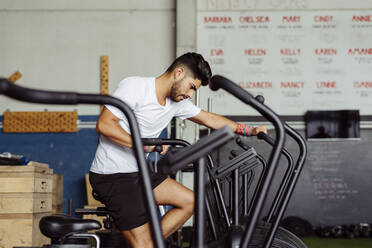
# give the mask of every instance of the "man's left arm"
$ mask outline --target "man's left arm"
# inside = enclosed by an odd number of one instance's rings
[[[256,135],[260,132],[268,133],[267,132],[266,126],[259,126],[255,127],[238,123],[231,120],[220,115],[201,110],[199,114],[193,117],[192,117],[188,119],[194,122],[208,127],[215,130],[227,125],[236,133],[243,135],[249,136],[252,135]]]

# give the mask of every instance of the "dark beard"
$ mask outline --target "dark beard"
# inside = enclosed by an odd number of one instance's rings
[[[182,83],[181,83],[183,79],[183,77],[181,80],[175,81],[171,88],[171,90],[170,97],[172,101],[176,101],[177,103],[177,98],[179,95],[183,95],[181,93],[181,89]]]

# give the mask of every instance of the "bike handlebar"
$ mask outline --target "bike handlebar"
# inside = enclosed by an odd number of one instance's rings
[[[174,173],[178,170],[191,163],[206,155],[213,150],[221,146],[234,137],[234,134],[229,126],[224,126],[224,127],[213,132],[209,135],[201,138],[195,143],[187,147],[181,148],[174,152],[170,151],[159,161],[158,166],[159,170],[165,173]]]
[[[184,147],[192,145],[188,142],[184,140],[180,139],[172,139],[154,138],[142,138],[143,145],[156,146],[166,145],[175,146],[182,146]]]

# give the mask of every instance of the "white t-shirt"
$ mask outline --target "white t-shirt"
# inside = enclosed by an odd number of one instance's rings
[[[155,87],[155,78],[135,77],[129,77],[121,81],[113,94],[113,96],[125,102],[133,110],[137,120],[142,138],[157,138],[173,117],[178,117],[182,119],[186,119],[195,116],[200,113],[200,108],[196,107],[191,101],[185,100],[178,102],[173,101],[167,97],[165,106],[160,105],[157,99]],[[91,166],[90,171],[102,174],[123,173],[138,172],[137,162],[132,149],[114,142],[103,135],[100,135],[99,144],[96,151],[95,157]],[[130,134],[129,124],[125,116],[118,108],[108,105],[104,106],[120,119],[119,124],[124,130]]]

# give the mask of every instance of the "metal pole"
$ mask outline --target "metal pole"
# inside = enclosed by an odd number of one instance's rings
[[[231,191],[232,199],[232,224],[235,225],[239,225],[239,169],[237,169],[239,168],[235,169],[233,173],[232,186],[232,193]]]
[[[204,156],[197,161],[196,168],[194,184],[196,198],[195,207],[195,221],[196,225],[195,230],[195,247],[199,248],[203,248],[204,246],[204,226],[205,194],[205,167],[206,165]]]

